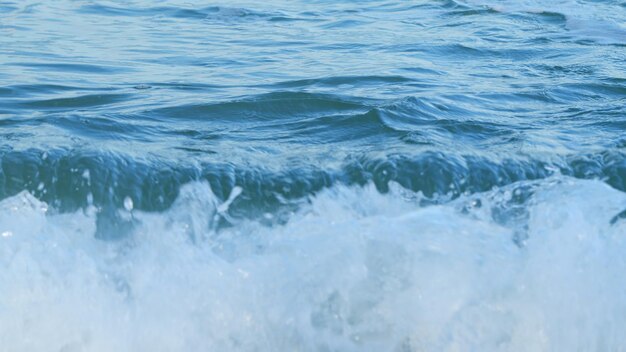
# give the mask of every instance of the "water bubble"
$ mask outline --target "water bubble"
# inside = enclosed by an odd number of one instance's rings
[[[131,211],[133,208],[133,200],[129,197],[127,196],[124,200],[124,207],[127,211]]]

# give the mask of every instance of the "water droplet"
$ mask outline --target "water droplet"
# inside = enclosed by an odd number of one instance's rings
[[[124,200],[124,207],[127,211],[131,211],[133,208],[133,200],[129,197],[127,196]]]
[[[219,213],[223,213],[227,211],[231,203],[242,193],[243,189],[239,186],[235,186],[232,190],[228,198],[224,203],[217,207],[218,214]]]

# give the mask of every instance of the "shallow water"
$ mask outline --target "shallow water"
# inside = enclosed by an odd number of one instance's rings
[[[287,1],[220,3],[193,1],[58,1],[45,3],[0,1],[0,345],[8,351],[182,351],[186,350],[289,351],[622,350],[626,344],[626,270],[626,137],[626,4],[622,1],[417,1],[410,4],[379,1]]]

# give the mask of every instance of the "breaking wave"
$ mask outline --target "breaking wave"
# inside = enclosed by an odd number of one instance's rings
[[[626,324],[625,276],[626,224],[621,215],[626,208],[626,195],[597,180],[579,180],[559,175],[535,181],[521,181],[483,193],[467,195],[441,205],[423,205],[423,196],[391,183],[389,193],[381,194],[371,182],[363,186],[333,186],[308,199],[281,224],[268,224],[258,220],[232,219],[228,205],[241,194],[236,190],[226,203],[215,196],[207,182],[192,182],[184,185],[170,208],[161,212],[139,211],[128,200],[118,212],[132,227],[129,235],[120,240],[96,240],[97,208],[92,206],[73,212],[61,213],[24,191],[0,202],[0,252],[2,299],[0,303],[0,343],[9,350],[101,351],[166,350],[239,350],[370,351],[459,350],[619,350],[626,342],[621,328]],[[216,228],[219,219],[229,220],[230,227]]]

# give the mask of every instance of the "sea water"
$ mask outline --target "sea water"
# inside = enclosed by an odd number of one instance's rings
[[[234,2],[117,0],[53,1],[0,1],[0,351],[618,351],[626,349],[626,8],[624,1],[560,0],[303,1]]]

